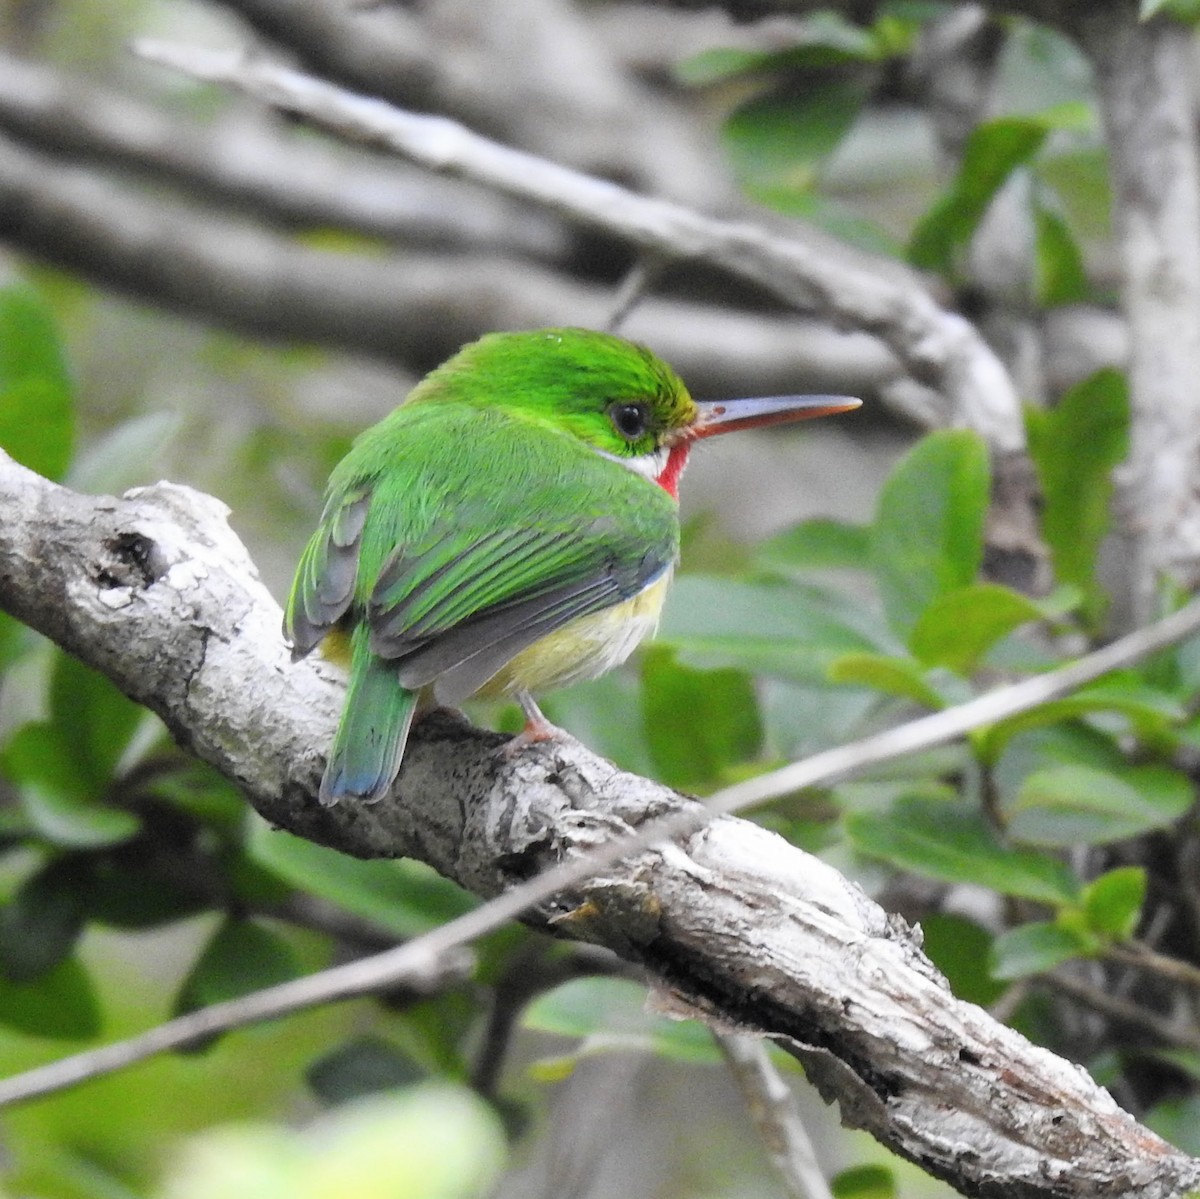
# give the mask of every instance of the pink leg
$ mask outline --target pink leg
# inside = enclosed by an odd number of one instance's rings
[[[506,757],[514,756],[527,746],[568,736],[565,732],[547,720],[529,692],[520,690],[515,696],[525,716],[525,727],[501,748]]]

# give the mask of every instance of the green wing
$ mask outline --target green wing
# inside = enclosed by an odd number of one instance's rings
[[[469,696],[526,647],[577,618],[594,613],[636,595],[668,569],[676,557],[677,539],[673,520],[665,521],[649,539],[644,518],[627,526],[610,516],[571,515],[552,518],[543,516],[537,525],[485,530],[459,528],[419,554],[399,547],[382,571],[367,606],[371,650],[379,656],[395,662],[400,683],[411,689],[433,684],[439,702],[454,704]]]

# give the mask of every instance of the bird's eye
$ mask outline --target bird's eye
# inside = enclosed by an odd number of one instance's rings
[[[649,413],[646,405],[641,403],[614,403],[609,410],[610,418],[617,432],[627,440],[634,441],[642,437],[648,430]]]

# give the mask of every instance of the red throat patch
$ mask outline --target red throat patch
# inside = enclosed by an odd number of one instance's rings
[[[657,483],[670,495],[678,501],[678,486],[680,477],[687,460],[691,445],[689,441],[683,440],[674,444],[670,449],[666,464],[664,468],[657,478]]]

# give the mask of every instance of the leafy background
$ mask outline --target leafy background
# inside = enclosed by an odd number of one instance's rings
[[[3,1115],[11,1193],[57,1199],[253,1195],[423,1197],[562,1192],[549,1146],[594,1122],[600,1142],[637,1144],[627,1157],[585,1152],[589,1194],[774,1195],[704,1029],[647,1014],[639,984],[607,974],[581,952],[511,928],[482,943],[471,978],[429,1001],[363,1000],[246,1030]],[[820,514],[785,524],[803,481],[746,478],[739,512],[728,513],[727,464],[691,475],[683,565],[657,638],[626,670],[546,699],[546,714],[619,763],[699,793],[1059,664],[1105,634],[1112,600],[1102,567],[1116,467],[1127,453],[1129,406],[1121,373],[1102,368],[1026,414],[1052,582],[1034,596],[985,576],[990,464],[974,433],[867,429],[887,446],[874,501],[839,492]],[[1167,1015],[1197,1006],[1198,916],[1178,901],[1194,850],[1200,644],[1192,642],[946,749],[763,807],[754,818],[830,861],[924,928],[928,950],[960,996],[990,1006],[1028,1036],[1083,1062],[1138,1116],[1187,1151],[1200,1154],[1200,1044]],[[0,616],[0,1067],[6,1074],[417,934],[473,902],[415,862],[355,862],[263,826],[229,784],[173,749],[154,720],[92,672]],[[900,169],[889,155],[888,79],[941,6],[893,2],[870,27],[819,14],[770,51],[719,47],[677,63],[675,81],[717,109],[730,171],[755,202],[920,266],[961,297],[972,288],[971,251],[998,194],[1017,185],[1034,233],[1036,309],[1104,299],[1106,185],[1092,97],[1074,48],[1045,30],[1014,22],[1004,30],[1003,113],[972,128],[956,169],[940,179],[927,159]],[[116,491],[166,475],[221,495],[278,594],[318,510],[323,480],[355,431],[387,410],[408,383],[402,372],[308,347],[273,348],[133,305],[32,262],[13,262],[0,296],[0,445],[24,464],[85,491]],[[832,1132],[833,1116],[805,1097],[839,1199],[946,1193],[861,1137]],[[105,35],[133,31],[171,6],[130,4]],[[66,61],[83,56],[79,36],[47,32],[42,50]],[[587,1076],[587,1116],[564,1113],[564,1085]],[[780,462],[838,442],[779,438]],[[476,717],[511,728],[514,712],[480,706]],[[771,534],[750,544],[730,534],[748,525]],[[1123,1013],[1098,1005],[1096,993],[1119,996]]]

